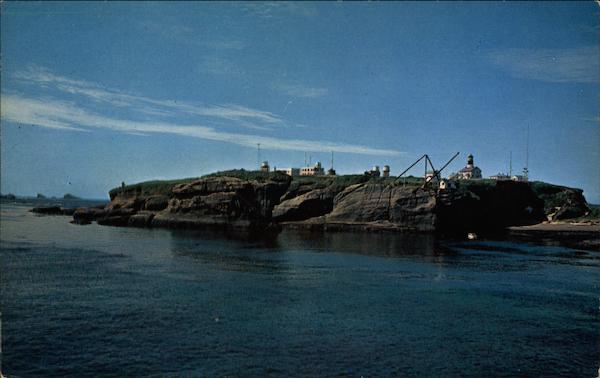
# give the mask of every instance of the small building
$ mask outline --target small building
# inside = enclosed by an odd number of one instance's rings
[[[275,168],[274,171],[284,173],[289,176],[296,176],[300,175],[300,168]]]
[[[330,176],[335,176],[336,174],[336,173],[335,169],[331,168],[327,171],[327,175]]]
[[[482,179],[482,174],[481,169],[475,166],[474,165],[474,160],[473,155],[470,154],[467,158],[467,165],[454,175],[454,178],[461,180],[476,179]]]
[[[389,165],[384,165],[383,170],[383,177],[389,177],[390,175],[390,169]]]
[[[373,177],[380,177],[381,174],[379,166],[374,166],[371,170],[367,171],[364,172],[365,175]]]
[[[324,169],[319,161],[312,167],[304,167],[300,168],[300,176],[313,176],[324,175]]]
[[[439,185],[439,189],[442,190],[456,189],[456,185],[455,181],[448,179],[443,178],[443,179],[440,180]]]
[[[511,180],[511,176],[508,175],[503,173],[498,173],[498,174],[490,176],[489,178],[492,180]]]
[[[513,175],[510,179],[513,181],[526,182],[528,181],[528,177],[524,175]]]
[[[436,176],[436,172],[432,171],[428,171],[425,176],[425,181],[426,183],[431,182],[437,183],[439,181],[438,176],[437,174]]]
[[[261,172],[265,172],[268,173],[270,169],[269,166],[268,161],[263,161],[261,165],[260,170]]]

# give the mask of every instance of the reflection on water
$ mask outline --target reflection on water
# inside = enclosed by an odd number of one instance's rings
[[[173,237],[172,242],[177,243],[183,240],[197,240],[202,243],[209,241],[218,241],[229,240],[233,244],[237,243],[240,247],[249,249],[260,248],[267,250],[278,251],[300,249],[324,252],[341,252],[356,253],[366,255],[394,257],[403,256],[432,256],[450,252],[443,247],[435,243],[435,237],[430,234],[353,233],[349,232],[316,232],[292,230],[285,230],[277,235],[256,235],[240,232],[223,232],[180,230],[168,230]]]
[[[20,376],[142,375],[207,376],[255,375],[306,376],[340,375],[359,376],[516,376],[593,376],[597,373],[600,338],[598,303],[600,268],[599,254],[555,246],[497,240],[459,241],[437,240],[432,235],[365,233],[314,233],[285,231],[276,237],[237,234],[70,225],[67,217],[41,217],[27,212],[25,207],[3,205],[0,221],[0,265],[3,323],[3,373]]]

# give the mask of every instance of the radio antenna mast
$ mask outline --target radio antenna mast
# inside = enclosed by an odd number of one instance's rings
[[[528,180],[528,176],[529,172],[528,170],[529,150],[529,146],[530,128],[528,123],[527,125],[526,144],[526,158],[525,167],[523,173],[525,179]]]
[[[334,161],[334,153],[335,152],[331,151],[331,168],[333,171]]]
[[[257,143],[257,165],[259,168],[260,170],[260,143]]]

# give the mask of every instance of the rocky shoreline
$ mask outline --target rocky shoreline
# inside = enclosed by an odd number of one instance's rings
[[[99,224],[112,226],[242,230],[257,232],[277,232],[283,228],[330,231],[383,232],[421,232],[445,234],[502,230],[507,227],[538,224],[547,219],[550,200],[554,206],[559,198],[562,206],[549,208],[556,214],[561,212],[573,216],[582,216],[588,208],[581,190],[544,184],[549,188],[543,193],[533,190],[530,183],[506,181],[461,183],[456,190],[440,190],[433,188],[423,188],[418,184],[406,185],[393,180],[343,176],[308,179],[294,179],[284,175],[269,174],[252,179],[230,175],[214,175],[176,184],[170,187],[137,185],[115,189],[110,192],[111,201],[108,205],[67,210],[54,207],[33,209],[35,213],[71,215],[74,223],[84,225],[95,221]]]
[[[600,251],[600,222],[568,222],[570,223],[560,222],[552,223],[548,222],[544,222],[535,225],[514,227],[507,228],[508,236],[527,241],[537,240],[555,241],[559,240],[562,245],[580,249]]]

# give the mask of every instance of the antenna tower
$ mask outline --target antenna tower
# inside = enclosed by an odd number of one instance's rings
[[[257,165],[259,168],[260,170],[260,164],[261,166],[260,159],[260,143],[257,143]]]
[[[334,153],[335,152],[331,151],[331,169],[333,169],[334,163]]]
[[[527,125],[526,144],[526,158],[525,167],[523,171],[524,178],[527,180],[528,180],[528,176],[529,172],[528,170],[529,152],[529,141],[530,131],[529,124]]]

